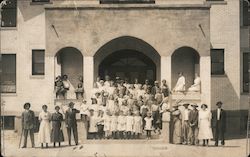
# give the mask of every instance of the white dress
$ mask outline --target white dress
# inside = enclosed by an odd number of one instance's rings
[[[114,114],[115,110],[115,107],[114,100],[108,100],[107,102],[107,106],[106,107],[108,111],[112,114]]]
[[[142,133],[142,120],[141,116],[135,116],[134,119],[133,132],[138,133]]]
[[[99,118],[97,116],[93,115],[94,116],[90,116],[89,125],[89,131],[90,133],[94,133],[97,132],[97,123],[99,120]]]
[[[124,116],[118,116],[117,122],[118,122],[117,130],[120,131],[126,131],[126,117]]]
[[[50,138],[51,128],[50,124],[51,114],[48,112],[46,112],[42,111],[39,115],[39,120],[41,121],[40,124],[38,135],[38,142],[43,143],[49,143],[51,142]]]
[[[175,86],[173,90],[174,91],[176,92],[185,91],[185,78],[186,77],[182,76],[180,77],[179,77]]]
[[[152,125],[153,118],[152,117],[148,118],[150,117],[146,117],[144,118],[145,122],[145,126],[144,129],[147,130],[153,130]]]
[[[134,121],[134,117],[132,116],[126,116],[126,131],[131,131],[132,133],[133,129]]]
[[[117,116],[113,115],[112,117],[111,115],[111,124],[110,131],[117,131]]]
[[[111,116],[107,115],[105,115],[104,118],[104,131],[110,131],[111,129]]]
[[[212,139],[213,137],[211,126],[211,112],[209,110],[205,110],[205,111],[201,109],[199,112],[198,124],[199,126],[198,139],[202,140],[203,139]]]
[[[196,77],[194,81],[194,84],[187,90],[189,91],[196,92],[200,92],[200,90],[201,86],[200,88],[201,81],[200,77]]]

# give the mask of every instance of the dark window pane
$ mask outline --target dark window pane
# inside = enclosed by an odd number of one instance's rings
[[[15,116],[1,116],[1,130],[3,128],[5,130],[14,130],[15,128]]]
[[[249,54],[247,53],[243,53],[243,92],[249,92],[249,71],[248,73],[249,67],[249,58],[248,60]]]
[[[44,75],[44,64],[45,56],[44,58],[45,52],[44,50],[32,50],[32,75]]]
[[[3,54],[1,57],[2,62],[1,67],[2,65],[2,72],[1,79],[2,83],[1,86],[1,91],[4,93],[15,93],[16,91],[16,55],[14,54]]]
[[[249,24],[249,12],[248,9],[249,11],[248,7],[249,9],[248,4],[246,1],[243,1],[243,26],[248,26]]]
[[[211,71],[212,75],[223,75],[225,73],[224,70],[224,49],[212,49],[211,52]]]
[[[1,26],[4,27],[16,27],[17,13],[17,9],[16,0],[8,0],[6,5],[4,5],[1,13],[2,17]]]

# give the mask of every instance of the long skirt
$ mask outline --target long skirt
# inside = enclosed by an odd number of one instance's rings
[[[50,143],[51,139],[50,141],[50,129],[51,131],[50,126],[50,124],[48,120],[42,120],[40,124],[38,135],[38,142],[43,143]]]
[[[182,133],[181,120],[177,119],[176,119],[172,122],[174,122],[173,127],[173,142],[174,144],[178,144],[182,143]]]
[[[60,127],[56,126],[53,126],[51,133],[51,142],[60,142],[64,141],[64,136],[62,131]]]

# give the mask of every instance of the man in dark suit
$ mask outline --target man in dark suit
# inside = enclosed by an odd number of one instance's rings
[[[27,142],[28,132],[30,133],[31,143],[32,143],[32,147],[33,149],[35,145],[34,142],[34,136],[35,120],[35,115],[33,111],[31,110],[30,109],[31,106],[30,103],[25,103],[24,106],[25,111],[22,114],[21,119],[22,125],[22,129],[24,136],[24,146],[23,144],[22,148],[26,148],[27,146]]]
[[[198,111],[197,109],[198,105],[196,104],[191,104],[192,108],[192,109],[189,114],[189,123],[190,129],[189,133],[190,143],[192,145],[198,145]]]
[[[68,135],[69,145],[71,145],[71,130],[73,130],[73,134],[76,146],[77,144],[78,146],[78,138],[77,125],[76,114],[79,113],[80,113],[80,111],[74,108],[74,104],[75,103],[71,102],[69,104],[69,109],[66,110],[65,117],[65,122],[67,130]]]
[[[224,104],[220,101],[216,103],[217,108],[213,113],[212,117],[213,121],[214,134],[215,138],[215,146],[218,146],[219,138],[221,141],[221,145],[224,145],[225,143],[224,134],[226,130],[226,111],[222,109],[222,104]]]

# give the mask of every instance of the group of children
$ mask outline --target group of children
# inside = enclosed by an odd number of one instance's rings
[[[80,113],[83,120],[87,122],[88,134],[88,139],[136,139],[140,138],[140,136],[145,130],[147,139],[151,139],[151,131],[158,132],[160,135],[161,123],[161,114],[162,110],[161,108],[163,99],[168,96],[168,91],[165,80],[163,80],[163,84],[161,88],[156,80],[153,87],[150,85],[148,80],[146,80],[144,85],[138,83],[138,81],[136,78],[134,84],[129,84],[126,80],[116,79],[116,81],[109,80],[109,76],[106,76],[104,81],[98,78],[94,85],[92,92],[91,102],[83,101],[80,108]]]

